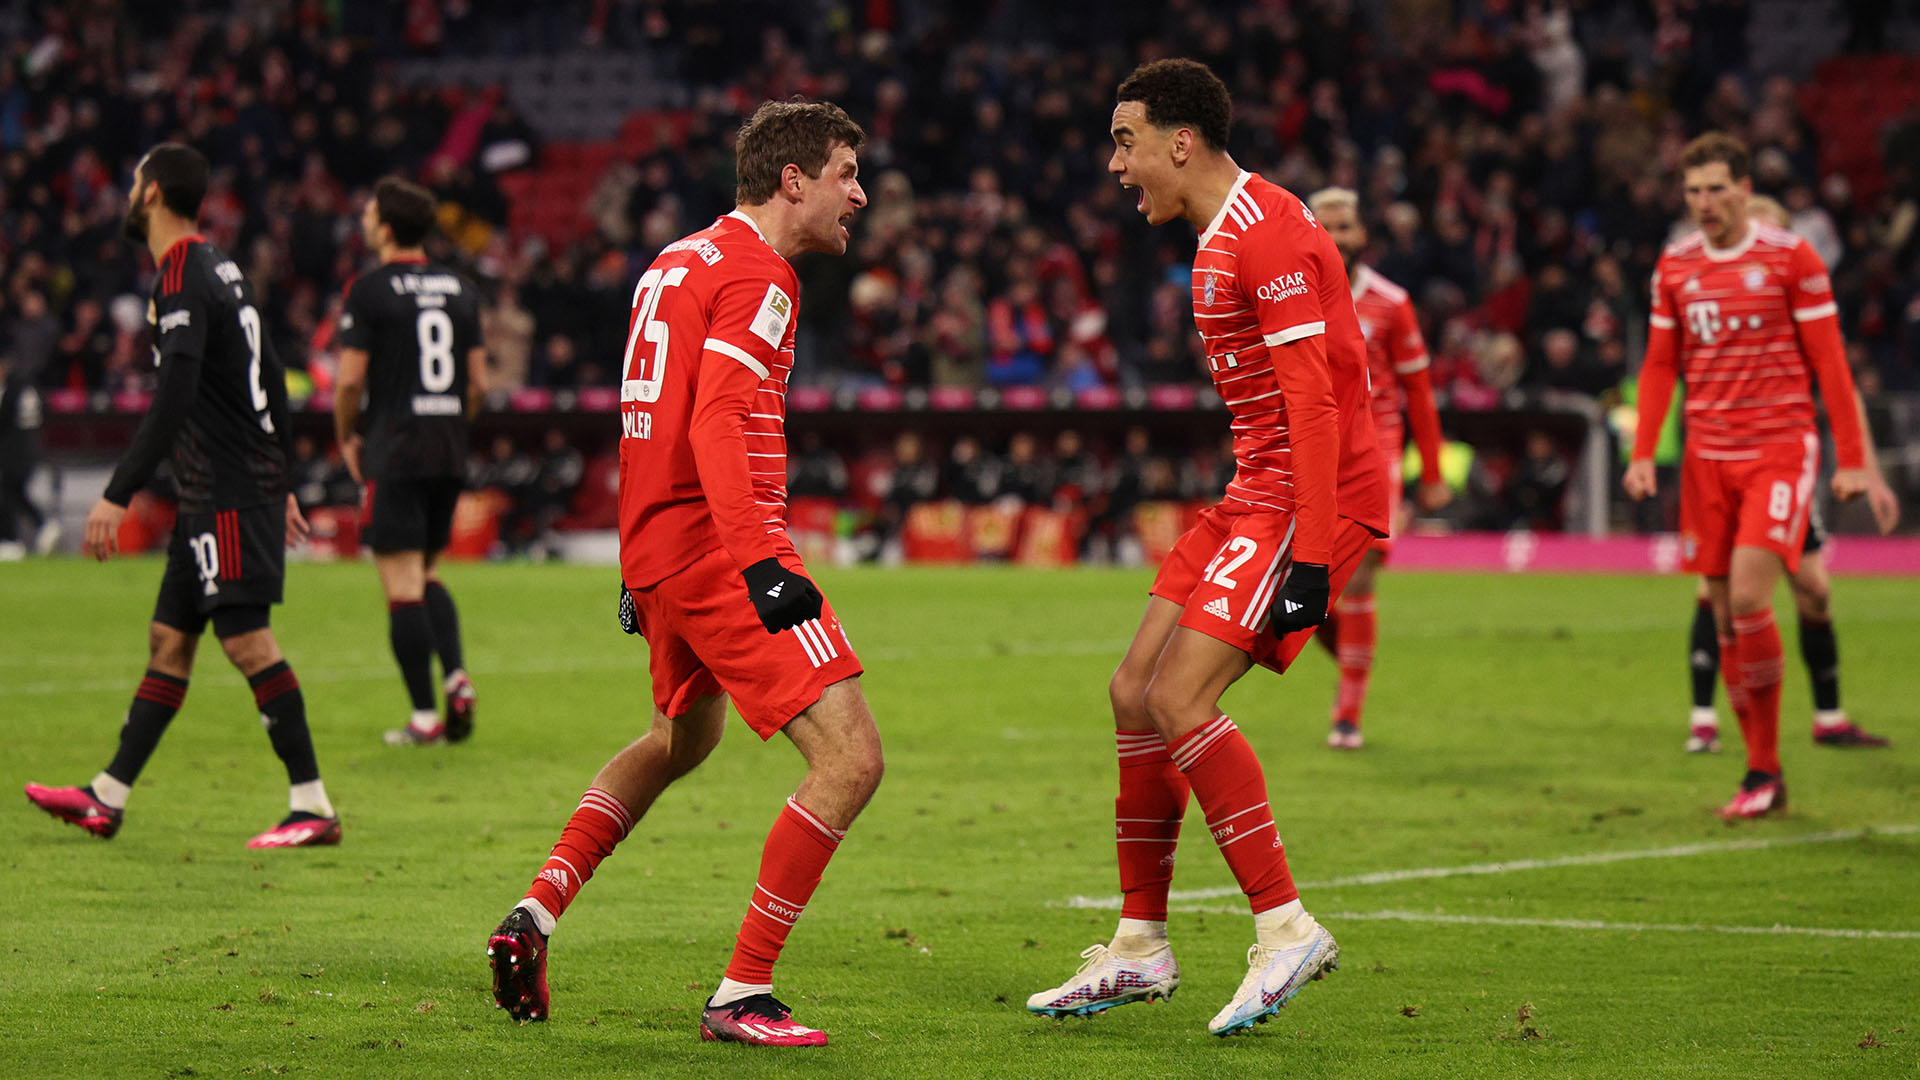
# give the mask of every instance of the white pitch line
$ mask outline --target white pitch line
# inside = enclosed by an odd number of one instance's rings
[[[1509,917],[1384,910],[1371,912],[1338,912],[1316,914],[1317,918],[1330,921],[1347,920],[1395,921],[1439,924],[1627,932],[1705,933],[1764,936],[1805,936],[1852,939],[1895,940],[1920,940],[1920,931],[1847,928],[1803,927],[1780,924],[1756,926],[1696,924],[1669,924],[1572,919]],[[1243,915],[1246,909],[1240,907],[1189,906],[1170,907],[1172,912],[1210,914]]]
[[[1767,837],[1719,842],[1706,842],[1651,849],[1588,853],[1540,859],[1524,859],[1499,862],[1373,872],[1299,884],[1302,890],[1376,885],[1402,881],[1503,874],[1524,871],[1652,859],[1669,859],[1848,841],[1878,836],[1894,836],[1920,833],[1920,824],[1887,824],[1852,830],[1842,830],[1785,837]],[[1214,899],[1241,895],[1236,886],[1170,892],[1169,901],[1175,903]],[[1061,906],[1115,911],[1123,906],[1121,896],[1098,897],[1073,896]]]

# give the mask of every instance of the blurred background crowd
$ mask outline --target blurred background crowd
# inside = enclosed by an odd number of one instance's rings
[[[203,230],[247,271],[300,394],[329,387],[341,286],[369,261],[355,222],[362,193],[387,171],[419,178],[443,200],[437,251],[485,285],[487,344],[503,409],[524,389],[570,392],[615,382],[633,281],[660,248],[732,206],[732,131],[758,101],[798,94],[840,101],[870,132],[861,170],[871,204],[857,220],[850,258],[804,258],[796,382],[838,392],[1040,388],[1069,393],[1205,382],[1187,296],[1192,232],[1147,227],[1105,172],[1113,85],[1139,60],[1185,54],[1207,61],[1235,91],[1234,157],[1302,195],[1330,183],[1359,190],[1374,242],[1369,262],[1416,298],[1447,423],[1564,393],[1609,407],[1633,392],[1652,264],[1683,218],[1676,164],[1685,139],[1711,126],[1738,133],[1756,149],[1755,188],[1778,198],[1833,271],[1853,364],[1890,466],[1906,469],[1908,410],[1888,406],[1920,382],[1920,72],[1913,14],[1898,0],[1174,0],[1152,4],[795,0],[404,0],[359,4],[296,0],[143,4],[66,0],[11,5],[0,22],[0,344],[17,379],[74,402],[146,385],[145,257],[118,232],[129,168],[149,144],[176,137],[203,149],[216,167]],[[823,444],[843,473],[872,458],[891,463],[883,489],[972,498],[979,473],[1026,499],[1050,501],[1028,459],[1101,499],[1148,482],[1201,499],[1220,490],[1216,428],[1150,439],[1137,455],[1124,425],[1086,441],[1057,424],[904,450],[895,420]],[[515,491],[529,536],[567,513],[605,438],[523,424],[478,448],[474,475]],[[1578,445],[1522,423],[1493,448],[1458,525],[1554,524]],[[349,496],[314,465],[303,490]],[[937,478],[909,481],[915,452]]]

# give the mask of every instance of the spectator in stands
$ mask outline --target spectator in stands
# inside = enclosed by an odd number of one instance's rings
[[[1535,429],[1527,434],[1524,455],[1505,488],[1505,500],[1509,516],[1507,528],[1557,530],[1560,526],[1561,504],[1572,472],[1566,459],[1549,435]]]
[[[954,439],[944,472],[943,487],[947,496],[967,505],[981,505],[992,501],[999,495],[1002,466],[1000,462],[985,454],[978,438],[968,433]]]
[[[791,499],[810,498],[844,499],[849,494],[849,476],[845,463],[839,454],[827,446],[818,430],[809,426],[800,432],[798,450],[788,456],[788,494]]]
[[[314,509],[332,504],[330,500],[329,480],[334,468],[326,456],[321,452],[312,436],[303,433],[297,435],[294,442],[294,456],[288,467],[289,487],[303,513],[309,513]]]
[[[1105,475],[1094,455],[1088,451],[1079,431],[1067,427],[1055,436],[1051,465],[1053,489],[1050,502],[1054,509],[1065,511],[1081,509],[1103,493]]]
[[[489,385],[492,389],[510,395],[529,385],[535,319],[519,304],[518,289],[513,284],[502,284],[495,302],[482,309],[482,337],[486,345],[489,367]]]
[[[1009,271],[1011,279],[1006,292],[989,303],[986,312],[987,335],[990,346],[986,374],[988,382],[997,387],[1035,385],[1046,379],[1056,344],[1046,310],[1039,302],[1038,287],[1027,264],[1017,262]]]
[[[1009,441],[1006,461],[1002,472],[999,497],[1029,506],[1047,506],[1051,504],[1054,490],[1054,464],[1039,457],[1039,443],[1032,432],[1023,430],[1015,433]]]
[[[518,450],[511,437],[496,434],[492,441],[488,456],[477,465],[472,486],[501,496],[504,504],[500,534],[504,547],[511,552],[523,550],[532,537],[531,496],[539,468],[532,459]]]
[[[938,495],[940,478],[938,468],[927,458],[922,440],[917,432],[908,429],[895,437],[891,461],[887,468],[874,476],[882,502],[879,528],[883,540],[889,540],[897,536],[914,504],[933,500]]]
[[[559,520],[567,514],[584,474],[584,457],[574,446],[564,430],[554,426],[545,433],[543,449],[533,480],[527,491],[526,510],[535,537],[546,537]]]

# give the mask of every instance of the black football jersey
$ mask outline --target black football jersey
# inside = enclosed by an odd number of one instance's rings
[[[198,235],[179,240],[160,260],[149,311],[160,383],[147,417],[109,485],[106,496],[123,505],[150,477],[169,451],[181,513],[196,513],[250,507],[286,498],[286,395],[283,369],[265,333],[251,286],[233,261]]]
[[[468,451],[468,355],[481,344],[479,296],[474,286],[452,270],[433,262],[396,260],[356,278],[348,287],[337,339],[340,346],[368,352],[366,443],[362,460],[364,473],[373,480],[464,476]]]

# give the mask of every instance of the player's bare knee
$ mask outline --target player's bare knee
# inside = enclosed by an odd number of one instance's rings
[[[185,676],[191,669],[197,648],[198,638],[170,626],[156,622],[150,624],[149,641],[149,667],[167,674]]]
[[[1144,696],[1144,708],[1153,727],[1167,740],[1175,739],[1191,723],[1185,723],[1194,711],[1195,703],[1191,694],[1183,688],[1166,679],[1156,677],[1147,686]]]
[[[1135,727],[1151,722],[1147,712],[1146,693],[1151,676],[1143,676],[1124,665],[1116,670],[1109,683],[1109,695],[1111,706],[1117,721],[1124,727]]]
[[[281,659],[280,652],[271,631],[267,629],[259,629],[220,638],[220,643],[223,651],[231,663],[244,674],[251,674],[267,667]]]

